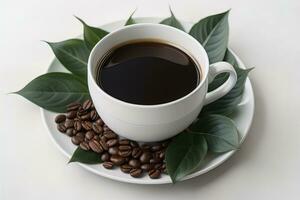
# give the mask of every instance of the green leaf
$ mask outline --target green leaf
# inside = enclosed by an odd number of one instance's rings
[[[84,30],[84,41],[87,47],[91,50],[98,42],[99,41],[105,36],[110,32],[108,32],[102,29],[90,26],[86,24],[83,20],[78,17],[74,16],[83,24]]]
[[[194,24],[189,33],[191,35],[201,43],[205,49],[208,55],[210,63],[214,63],[223,60],[227,47],[229,35],[229,31],[228,18],[229,11],[226,11],[226,12],[210,16],[203,19],[198,22],[199,23]]]
[[[104,162],[101,159],[101,155],[92,151],[88,151],[82,150],[79,146],[74,152],[69,162],[68,163],[74,162],[78,162],[88,164],[98,164]]]
[[[21,90],[16,93],[24,97],[35,104],[47,110],[61,113],[66,111],[66,105],[67,105],[75,101],[81,102],[88,98],[89,98],[89,94],[88,89],[85,83],[83,83],[80,79],[73,75],[66,73],[54,72],[52,73],[48,73],[40,76],[36,78],[29,83]]]
[[[207,151],[207,144],[205,139],[202,135],[198,134],[192,134],[184,132],[173,138],[166,151],[166,165],[168,173],[174,183],[192,172],[197,168],[198,168],[202,161],[206,155]]]
[[[136,9],[135,9],[125,23],[125,26],[134,24],[138,23],[133,19],[133,16],[136,11]]]
[[[224,57],[224,61],[228,62],[228,63],[232,64],[232,65],[235,69],[238,68],[239,68],[239,67],[238,63],[236,59],[229,49],[226,49],[226,52]]]
[[[199,116],[200,117],[206,114],[215,114],[230,115],[235,109],[240,102],[241,101],[244,89],[245,82],[247,78],[248,74],[253,68],[249,69],[245,69],[236,68],[237,75],[238,79],[236,84],[231,91],[221,98],[216,101],[204,106]]]
[[[237,149],[239,145],[239,141],[237,128],[236,127],[232,120],[224,116],[220,115],[208,115],[206,116],[201,118],[190,126],[189,129],[193,134],[200,134],[204,136],[208,144],[208,149],[213,152],[217,153],[221,153],[226,152]]]
[[[182,25],[177,19],[170,8],[170,10],[171,16],[168,18],[167,18],[160,22],[160,24],[163,24],[171,26],[184,31],[184,29]]]
[[[87,48],[83,40],[77,39],[71,39],[64,41],[55,43],[47,42],[49,44],[58,60],[71,72],[77,75],[84,80],[86,80],[87,72],[87,63],[90,52]]]

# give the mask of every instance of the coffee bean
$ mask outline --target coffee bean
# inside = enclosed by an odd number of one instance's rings
[[[107,141],[106,144],[110,147],[111,147],[117,144],[118,142],[118,140],[116,139],[111,139]]]
[[[93,103],[92,102],[89,98],[88,100],[84,101],[83,105],[82,106],[83,109],[85,110],[89,110],[92,106]]]
[[[57,129],[62,133],[65,133],[67,129],[64,124],[65,123],[62,123],[57,125]]]
[[[118,147],[111,147],[108,149],[108,153],[112,155],[117,155],[118,153]]]
[[[137,142],[133,141],[130,141],[130,145],[133,147],[138,147],[139,146]]]
[[[170,142],[171,141],[165,141],[161,144],[164,148],[167,147]]]
[[[78,118],[79,118],[84,115],[88,113],[88,110],[85,110],[81,107],[79,107],[77,113]]]
[[[94,152],[98,153],[102,153],[103,151],[102,147],[101,146],[98,141],[93,139],[94,140],[89,141],[89,143],[88,143],[90,147]]]
[[[142,169],[134,169],[136,168],[130,170],[130,174],[131,176],[136,178],[141,176],[142,174]]]
[[[127,157],[131,155],[132,151],[130,150],[119,150],[118,154],[122,157],[126,158]]]
[[[161,169],[162,165],[162,163],[159,163],[154,165],[154,169]]]
[[[161,174],[160,170],[154,169],[153,169],[149,171],[148,174],[151,179],[155,179],[159,178]]]
[[[105,141],[104,140],[100,140],[100,144],[105,151],[107,151],[109,148]]]
[[[67,106],[67,111],[77,110],[81,105],[79,102],[74,102],[68,105]]]
[[[129,145],[120,145],[119,148],[120,151],[127,150],[131,150],[132,147]],[[120,144],[120,143],[119,142],[119,144]]]
[[[123,164],[125,161],[126,160],[122,157],[118,155],[113,155],[110,157],[110,161],[114,163],[114,164],[118,166]]]
[[[80,118],[82,120],[89,120],[90,118],[90,113],[86,113],[88,114],[81,115]]]
[[[147,144],[144,144],[140,147],[145,151],[149,151],[151,148],[151,146]]]
[[[165,156],[165,152],[163,151],[162,150],[159,154],[158,158],[162,160],[163,160]]]
[[[90,119],[93,121],[97,120],[99,117],[98,112],[97,114],[96,110],[92,110],[90,113]]]
[[[107,169],[112,169],[113,167],[113,163],[108,161],[106,162],[105,162],[102,164],[104,168],[105,167]]]
[[[66,120],[64,124],[66,128],[70,128],[74,126],[74,120],[68,119],[70,120]]]
[[[100,139],[101,138],[97,135],[95,135],[93,139],[97,140],[98,142]]]
[[[105,161],[109,161],[110,159],[110,155],[106,152],[101,155],[101,160],[105,162]]]
[[[66,131],[66,135],[71,136],[75,135],[76,133],[75,129],[71,128],[68,128]]]
[[[137,158],[140,157],[143,152],[142,151],[139,147],[135,147],[132,151],[132,156],[133,158]]]
[[[76,131],[80,131],[82,127],[81,124],[81,122],[76,120],[74,123],[74,127]]]
[[[95,135],[96,134],[92,131],[87,131],[85,135],[85,137],[89,140],[91,140]]]
[[[123,165],[122,164],[120,168],[122,172],[126,173],[130,173],[130,171],[132,168],[130,165],[126,164]]]
[[[104,136],[108,139],[113,139],[117,138],[117,136],[114,132],[110,131],[106,132],[105,131]]]
[[[139,168],[140,166],[141,165],[139,160],[135,159],[132,159],[127,163],[134,168]]]
[[[70,119],[74,119],[76,117],[77,113],[74,109],[73,111],[69,111],[66,115],[67,118]]]
[[[76,133],[76,136],[79,141],[79,142],[83,142],[85,138],[85,137],[84,133],[80,132]]]
[[[103,126],[103,130],[104,132],[111,131],[111,129],[109,127],[105,126]]]
[[[121,139],[119,142],[120,145],[129,145],[130,143],[130,141],[126,139]]]
[[[152,158],[152,160],[151,158],[149,162],[151,163],[149,164],[155,164],[160,162],[160,160],[156,158]]]
[[[149,152],[145,152],[141,154],[143,155],[140,156],[140,158],[141,163],[145,164],[143,163],[149,163],[151,158],[152,158],[152,154]]]
[[[88,121],[83,121],[82,124],[81,124],[84,129],[88,131],[92,129],[92,123]]]
[[[75,136],[74,135],[71,139],[72,143],[76,145],[78,145],[82,142],[79,140],[79,137]]]
[[[105,136],[101,136],[100,139],[106,142],[108,140]]]
[[[100,118],[98,119],[97,119],[95,123],[99,124],[101,126],[105,125],[104,124],[103,120]]]
[[[153,165],[147,164],[143,164],[142,166],[141,164],[141,169],[142,169],[146,171],[148,171],[153,168]]]
[[[162,146],[160,145],[155,145],[151,147],[151,151],[154,151],[152,152],[158,151],[162,149]]]
[[[96,123],[94,123],[92,124],[92,128],[97,134],[101,134],[103,132],[103,128],[101,127],[102,126]]]
[[[161,167],[161,171],[163,172],[166,171],[166,164],[164,162]]]
[[[87,142],[81,142],[80,144],[80,148],[84,150],[88,151],[90,148]]]
[[[66,120],[66,116],[62,114],[58,115],[55,117],[55,122],[59,124],[60,123],[64,122]]]

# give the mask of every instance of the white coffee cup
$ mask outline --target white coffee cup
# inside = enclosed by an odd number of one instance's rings
[[[127,26],[110,33],[100,40],[93,49],[89,57],[88,64],[88,84],[90,94],[96,109],[103,120],[112,130],[121,136],[132,140],[146,142],[160,141],[171,137],[179,133],[188,127],[197,117],[203,106],[220,98],[230,91],[236,83],[237,77],[235,70],[229,63],[224,62],[220,62],[209,65],[207,53],[199,42],[187,33],[169,26],[158,24],[145,24],[139,24]],[[166,103],[155,105],[141,105],[128,103],[115,98],[106,93],[97,85],[96,80],[97,69],[99,61],[106,55],[109,50],[123,43],[127,43],[136,40],[147,40],[162,41],[175,46],[184,51],[194,59],[201,73],[201,80],[198,86],[191,92],[187,95],[179,99]],[[219,74],[227,71],[230,75],[227,81],[218,88],[208,93],[208,77],[213,78]]]

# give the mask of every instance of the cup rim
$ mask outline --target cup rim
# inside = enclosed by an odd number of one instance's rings
[[[114,102],[128,106],[138,108],[158,108],[172,105],[180,102],[188,98],[193,95],[196,91],[200,89],[205,82],[206,81],[209,69],[209,61],[208,56],[203,46],[193,37],[187,33],[183,31],[173,27],[166,25],[162,24],[146,23],[138,23],[140,24],[135,24],[122,27],[115,30],[109,33],[105,36],[99,41],[97,43],[92,49],[88,59],[88,77],[96,87],[98,91]],[[96,82],[96,81],[92,73],[92,58],[93,58],[98,46],[105,40],[110,37],[121,31],[137,27],[143,27],[146,26],[153,26],[151,27],[156,28],[163,27],[172,30],[179,33],[180,35],[181,33],[183,37],[187,37],[195,43],[201,51],[203,55],[202,55],[204,60],[205,66],[200,66],[204,68],[204,73],[202,75],[202,79],[196,88],[195,88],[190,92],[186,95],[175,100],[169,102],[158,104],[148,105],[140,104],[136,104],[123,101],[114,97],[107,93],[101,88],[99,86]],[[88,81],[88,84],[90,84],[90,81]]]

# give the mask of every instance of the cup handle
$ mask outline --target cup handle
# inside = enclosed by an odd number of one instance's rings
[[[209,68],[209,74],[213,80],[218,74],[225,73],[229,73],[229,77],[226,82],[214,90],[207,93],[206,96],[204,103],[204,105],[206,105],[213,102],[227,94],[235,85],[237,80],[237,75],[232,65],[226,62],[216,62],[218,63],[211,64]]]

